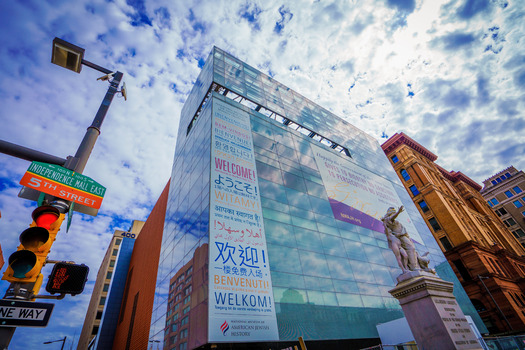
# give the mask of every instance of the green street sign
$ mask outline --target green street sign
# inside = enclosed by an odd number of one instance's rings
[[[90,178],[81,174],[57,165],[33,161],[19,183],[27,188],[22,191],[20,196],[24,198],[36,200],[34,197],[36,191],[44,193],[76,203],[75,210],[84,213],[95,216],[101,205],[106,188]]]

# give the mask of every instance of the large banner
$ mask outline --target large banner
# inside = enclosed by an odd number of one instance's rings
[[[389,207],[399,208],[403,204],[389,181],[359,166],[317,146],[314,146],[315,159],[328,194],[333,213],[336,219],[376,231],[384,234],[384,227],[381,219],[386,213]],[[423,243],[421,238],[405,210],[396,218],[406,229],[411,238],[419,243]]]
[[[253,148],[249,114],[215,98],[213,102],[210,202],[209,311],[208,334],[209,342],[241,342],[278,340],[278,332],[262,214]]]

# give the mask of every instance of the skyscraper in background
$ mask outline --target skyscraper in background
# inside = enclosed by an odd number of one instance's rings
[[[107,250],[99,270],[78,344],[78,349],[87,349],[91,342],[95,342],[91,345],[98,349],[111,349],[113,344],[113,337],[117,323],[121,305],[124,287],[128,272],[129,264],[135,240],[146,222],[134,220],[128,231],[116,230]]]
[[[480,192],[490,206],[501,219],[508,228],[525,248],[525,173],[512,166],[495,174],[483,182],[483,188]]]
[[[249,342],[251,348],[268,348],[269,344],[279,343],[280,348],[302,336],[321,347],[331,346],[364,347],[378,343],[377,324],[403,317],[399,303],[387,293],[396,283],[396,278],[401,272],[388,246],[381,219],[389,207],[406,207],[399,219],[407,229],[420,253],[429,252],[432,265],[443,279],[454,282],[456,297],[465,314],[472,316],[480,330],[487,331],[435,240],[376,140],[313,102],[218,48],[213,48],[182,110],[172,171],[162,242],[149,341],[162,341],[165,349],[240,347]]]

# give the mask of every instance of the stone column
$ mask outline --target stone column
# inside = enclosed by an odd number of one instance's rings
[[[388,292],[399,301],[415,339],[420,350],[482,349],[482,348],[452,293],[453,289],[453,283],[445,281],[433,274],[420,270],[415,270],[403,274],[398,277],[398,285]]]

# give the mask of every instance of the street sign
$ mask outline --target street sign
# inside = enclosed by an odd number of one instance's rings
[[[54,305],[51,303],[41,303],[8,299],[0,299],[0,326],[33,327],[46,327],[50,318]]]
[[[74,172],[61,166],[39,162],[32,162],[27,171],[21,179],[20,184],[28,188],[74,202],[81,206],[97,210],[100,208],[106,188],[89,177]],[[27,195],[23,198],[29,198]],[[79,207],[78,211],[81,211]]]

